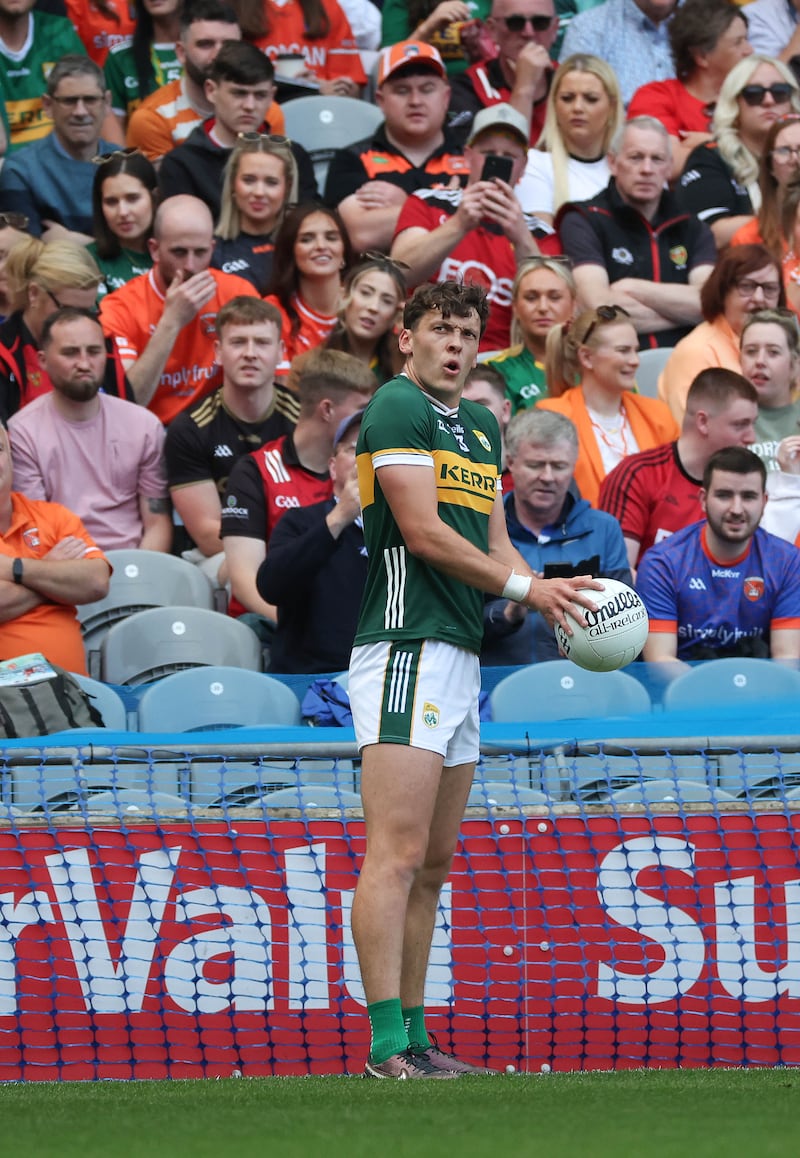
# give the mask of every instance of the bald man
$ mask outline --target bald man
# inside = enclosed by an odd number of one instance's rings
[[[242,278],[209,268],[213,250],[213,219],[205,202],[187,194],[167,198],[158,208],[149,245],[154,267],[104,298],[101,307],[101,322],[105,333],[114,339],[137,401],[148,407],[165,423],[221,384],[221,371],[215,360],[215,318],[220,308],[237,295],[258,296],[254,287]]]

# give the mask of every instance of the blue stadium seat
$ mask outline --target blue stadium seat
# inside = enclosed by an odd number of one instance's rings
[[[214,665],[236,667],[260,672],[263,664],[261,643],[256,634],[246,625],[218,612],[201,608],[181,606],[154,608],[139,612],[113,625],[101,643],[101,674],[105,682],[132,686],[150,682],[166,675],[189,668]]]
[[[358,794],[350,790],[328,785],[301,784],[283,788],[262,797],[258,804],[265,808],[297,808],[302,809],[318,807],[323,808],[361,808],[361,799]]]
[[[87,695],[93,706],[100,714],[103,720],[102,728],[116,730],[126,730],[128,726],[128,714],[125,705],[120,697],[114,689],[101,682],[80,674],[74,674],[75,679]]]
[[[609,796],[609,801],[616,804],[623,803],[645,804],[650,803],[715,803],[736,800],[733,795],[720,789],[696,781],[679,779],[644,779],[640,782],[612,791]]]
[[[138,707],[138,726],[142,732],[185,732],[249,726],[295,726],[300,724],[300,704],[293,691],[280,681],[262,673],[233,667],[205,666],[182,671],[165,677],[142,693]]]
[[[500,806],[522,807],[531,805],[547,805],[551,803],[550,798],[544,793],[524,785],[506,781],[475,781],[469,794],[467,805],[489,808]]]
[[[783,664],[766,659],[746,658],[724,658],[704,661],[679,676],[666,687],[663,696],[664,711],[691,710],[719,706],[731,709],[733,719],[738,708],[761,703],[772,704],[777,700],[791,700],[800,705],[800,672]]]
[[[648,693],[637,680],[621,671],[599,673],[586,671],[567,660],[553,660],[529,666],[510,675],[499,682],[490,694],[492,719],[497,722],[539,722],[650,713],[652,705]]]
[[[639,365],[636,377],[636,381],[638,392],[645,397],[658,398],[658,380],[672,352],[672,348],[667,347],[639,350]]]

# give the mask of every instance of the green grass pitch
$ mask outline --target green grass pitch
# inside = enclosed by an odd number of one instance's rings
[[[0,1121],[4,1154],[34,1158],[183,1158],[251,1158],[384,1158],[452,1158],[537,1156],[559,1158],[796,1158],[800,1155],[800,1073],[784,1070],[643,1071],[582,1074],[520,1075],[462,1079],[450,1082],[386,1082],[330,1077],[123,1083],[35,1083],[0,1086]]]

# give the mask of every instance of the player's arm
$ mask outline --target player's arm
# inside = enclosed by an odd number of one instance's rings
[[[268,603],[259,596],[256,582],[259,569],[266,556],[266,546],[263,539],[255,539],[237,535],[227,535],[224,541],[225,556],[232,593],[247,611],[257,614],[274,621],[277,617],[276,607]]]
[[[210,557],[223,550],[223,542],[220,535],[221,504],[217,487],[213,480],[209,479],[193,484],[171,488],[170,493],[174,507],[184,524],[188,533],[193,541],[206,557]]]
[[[468,585],[495,595],[503,595],[513,570],[523,576],[532,576],[530,569],[513,547],[508,537],[500,496],[496,499],[490,516],[489,533],[490,552],[486,554],[465,539],[439,517],[434,471],[422,466],[388,465],[378,468],[379,483],[409,552],[434,568]],[[586,578],[560,580],[533,580],[528,595],[520,601],[566,627],[564,613],[574,602],[593,609],[592,601],[575,590],[581,586],[601,586]]]
[[[143,529],[142,538],[139,545],[141,549],[145,549],[167,553],[171,550],[173,533],[173,525],[169,505],[169,500],[165,497],[139,495],[139,508]]]
[[[775,660],[800,660],[800,629],[794,628],[780,628],[772,627],[770,634],[770,648],[771,658]]]

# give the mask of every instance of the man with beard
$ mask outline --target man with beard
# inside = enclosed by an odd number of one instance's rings
[[[126,141],[129,146],[136,147],[155,163],[165,154],[186,140],[192,131],[205,119],[214,115],[214,109],[206,98],[204,88],[211,66],[225,41],[241,41],[241,32],[234,9],[220,0],[197,0],[186,6],[181,17],[179,39],[175,45],[176,55],[183,65],[183,76],[160,87],[146,98],[132,114],[127,127]],[[274,100],[267,110],[266,123],[270,132],[284,133],[284,118],[280,108]]]
[[[164,428],[148,409],[101,392],[107,355],[102,329],[91,311],[66,306],[49,317],[43,328],[39,358],[54,388],[16,413],[9,422],[15,489],[31,499],[59,502],[77,514],[96,543],[104,550],[134,547],[169,552],[172,536],[163,453]]]
[[[745,447],[731,446],[715,453],[706,465],[700,495],[705,521],[697,522],[650,549],[639,568],[636,585],[650,616],[650,630],[643,654],[645,661],[654,662],[745,656],[790,660],[800,659],[800,554],[794,546],[758,527],[766,504],[766,470],[760,458]]]

